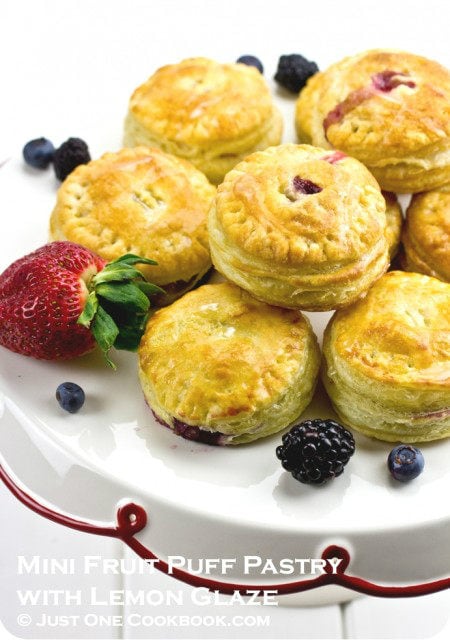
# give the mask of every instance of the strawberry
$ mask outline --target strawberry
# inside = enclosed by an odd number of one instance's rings
[[[49,243],[11,264],[0,276],[0,344],[13,351],[39,359],[53,360],[68,359],[85,354],[95,348],[96,342],[101,347],[108,363],[115,368],[108,356],[110,347],[132,350],[136,349],[145,326],[151,294],[161,292],[160,288],[146,281],[143,275],[133,266],[139,263],[157,264],[151,260],[128,254],[108,264],[96,254],[81,246],[71,242],[62,241]]]

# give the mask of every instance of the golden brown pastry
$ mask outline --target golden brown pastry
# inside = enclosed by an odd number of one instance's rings
[[[124,145],[129,146],[144,144],[159,147],[167,152],[188,159],[214,183],[219,183],[227,172],[245,156],[252,152],[280,142],[282,133],[282,116],[274,106],[268,85],[257,69],[243,64],[223,64],[204,58],[188,58],[177,64],[167,65],[159,69],[143,84],[136,89],[131,98],[125,124]]]
[[[323,381],[337,413],[345,424],[367,435],[388,441],[417,442],[439,439],[450,436],[450,285],[424,275],[396,271],[392,271],[381,278],[369,291],[366,297],[350,307],[334,313],[325,331],[323,347],[324,358]]]
[[[98,159],[76,168],[62,184],[58,191],[56,205],[51,215],[50,232],[52,240],[69,240],[87,247],[108,261],[130,252],[157,261],[158,266],[140,267],[150,280],[164,288],[166,295],[158,298],[158,304],[166,304],[193,287],[211,266],[206,223],[208,209],[216,190],[199,171],[188,162],[155,149],[138,147],[133,149],[123,149],[115,153],[107,153]]]
[[[450,181],[450,72],[438,63],[416,55],[400,51],[377,49],[354,55],[334,64],[325,71],[314,75],[300,94],[296,107],[296,126],[299,140],[327,148],[339,149],[357,158],[369,168],[383,189],[405,193],[422,191],[436,188]]]
[[[406,222],[403,235],[404,259],[403,267],[407,270],[426,274],[450,283],[450,185],[440,189],[415,195],[412,199],[406,214]]]
[[[317,379],[320,357],[317,341],[307,319],[298,311],[272,307],[256,300],[247,293],[229,282],[203,286],[189,293],[169,307],[156,312],[149,322],[139,349],[139,376],[145,396],[157,420],[174,430],[178,435],[210,444],[241,444],[278,432],[295,421],[310,402]]]
[[[386,232],[386,203],[374,178],[364,166],[353,158],[306,145],[285,144],[250,155],[229,172],[218,190],[209,213],[210,245],[213,265],[227,278],[269,304],[309,310],[330,310],[349,304],[365,293],[372,283],[386,271],[389,259]]]
[[[382,193],[386,202],[386,233],[389,249],[390,259],[392,260],[396,254],[399,247],[403,222],[403,217],[401,208],[396,195],[391,192],[383,191]]]

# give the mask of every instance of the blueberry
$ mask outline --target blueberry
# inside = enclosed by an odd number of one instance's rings
[[[26,163],[35,168],[44,169],[49,165],[53,158],[54,150],[54,146],[51,141],[43,137],[29,141],[23,148],[23,156]]]
[[[260,60],[256,57],[251,55],[243,55],[236,60],[237,63],[241,63],[249,66],[253,66],[257,68],[262,75],[264,70],[262,64]]]
[[[423,472],[424,464],[424,458],[422,452],[418,449],[410,445],[400,445],[391,450],[387,460],[388,468],[393,478],[402,482],[406,482],[415,478]]]
[[[56,394],[56,398],[61,407],[65,410],[71,413],[75,413],[83,406],[85,399],[85,394],[82,388],[78,384],[71,382],[64,382],[57,387]]]

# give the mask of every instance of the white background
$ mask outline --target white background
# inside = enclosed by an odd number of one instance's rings
[[[209,0],[124,1],[6,0],[0,9],[0,64],[2,80],[0,158],[20,167],[20,151],[26,140],[43,135],[58,144],[70,136],[80,136],[88,142],[93,157],[120,146],[123,119],[131,91],[161,65],[199,54],[222,61],[232,61],[247,52],[259,56],[265,65],[265,77],[271,82],[280,54],[298,52],[316,61],[322,69],[341,57],[372,47],[397,47],[434,58],[450,66],[447,3],[442,0],[415,1],[341,1],[310,0],[259,2],[252,0]],[[450,596],[449,592],[423,598],[395,600],[361,598],[348,605],[304,609],[286,608],[275,611],[271,630],[273,638],[450,638]],[[9,629],[17,630],[15,620],[21,611],[14,591],[18,588],[47,588],[40,578],[20,580],[16,573],[17,554],[69,557],[99,554],[109,557],[125,553],[117,542],[68,531],[52,523],[43,521],[17,503],[2,486],[0,490],[0,510],[3,525],[0,529],[1,571],[0,617]],[[218,637],[204,628],[157,633],[153,630],[109,629],[77,629],[72,634],[63,629],[43,630],[40,638],[107,637]],[[0,256],[1,269],[15,258],[14,239],[19,234],[32,249],[47,241],[45,226],[39,239],[33,231],[8,221],[8,209],[1,194],[11,195],[0,168],[0,208],[3,227],[12,239],[5,256]],[[56,186],[51,170],[39,175],[22,169],[24,192],[28,180],[41,181],[43,194],[33,204],[37,216],[46,219]],[[126,580],[110,577],[104,584],[113,588],[149,588],[141,577]],[[171,588],[167,578],[154,575],[150,588]],[[292,121],[286,121],[285,141],[294,140]],[[222,637],[257,637],[254,630]],[[16,193],[28,204],[25,194]]]

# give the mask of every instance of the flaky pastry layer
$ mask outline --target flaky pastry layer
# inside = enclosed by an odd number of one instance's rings
[[[148,80],[135,90],[130,100],[128,113],[125,122],[124,145],[131,146],[138,144],[155,145],[168,152],[187,159],[203,172],[214,183],[218,184],[227,172],[244,157],[250,153],[280,143],[283,125],[281,114],[274,105],[269,88],[261,74],[253,67],[241,64],[221,64],[205,58],[190,58],[177,64],[167,65],[157,70]]]
[[[402,209],[395,194],[391,192],[384,191],[382,192],[386,202],[386,236],[389,248],[390,259],[392,260],[397,253],[400,243],[403,221]]]
[[[223,434],[226,444],[241,444],[277,432],[295,421],[310,402],[317,379],[320,357],[318,343],[307,319],[298,311],[272,307],[256,300],[247,293],[229,282],[211,285],[205,285],[189,293],[169,307],[156,312],[149,322],[139,349],[139,376],[146,399],[158,418],[173,428],[175,419],[207,431]]]
[[[223,275],[260,299],[274,305],[311,310],[330,310],[349,304],[363,294],[375,280],[385,272],[388,266],[388,247],[386,225],[386,203],[374,178],[360,162],[342,154],[336,157],[325,150],[305,145],[285,144],[250,155],[229,172],[218,190],[210,210],[208,224],[212,259],[215,266]]]
[[[383,189],[399,192],[417,192],[436,188],[450,181],[450,72],[438,63],[416,55],[400,51],[377,49],[354,55],[336,63],[323,72],[315,74],[308,82],[297,101],[295,121],[299,140],[328,148],[337,148],[357,158],[369,168]]]
[[[87,247],[108,261],[113,260],[126,253],[132,253],[157,261],[157,266],[142,266],[142,270],[151,281],[162,286],[170,285],[171,292],[167,302],[194,285],[211,266],[206,222],[207,214],[215,189],[200,172],[188,162],[154,148],[137,147],[105,154],[100,158],[78,167],[69,175],[58,190],[57,201],[50,218],[50,235],[53,240],[69,240]]]
[[[437,278],[446,282],[450,282],[450,185],[438,190],[417,194],[412,199],[406,213],[406,222],[402,238],[404,250],[404,266],[407,270],[426,274]]]
[[[344,423],[367,435],[389,441],[418,442],[443,438],[450,436],[450,289],[450,285],[424,275],[393,271],[382,277],[370,290],[365,298],[349,308],[335,312],[325,331],[323,346],[323,381],[335,408]]]

